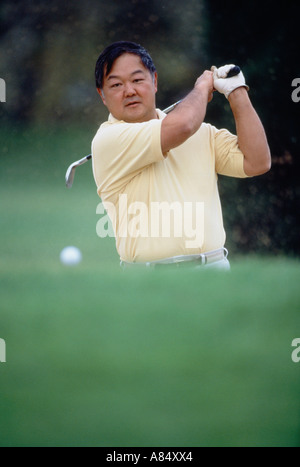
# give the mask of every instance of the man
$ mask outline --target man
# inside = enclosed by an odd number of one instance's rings
[[[221,207],[217,183],[218,174],[236,177],[249,177],[263,174],[270,169],[270,152],[263,127],[248,97],[248,89],[241,71],[237,76],[227,77],[232,65],[206,71],[197,79],[193,90],[167,115],[155,107],[155,99],[158,79],[156,69],[148,52],[140,45],[130,42],[117,42],[107,47],[98,59],[95,72],[97,90],[110,113],[108,121],[101,125],[92,143],[93,169],[99,195],[111,219],[122,264],[126,265],[189,264],[228,267]],[[231,107],[236,124],[237,136],[223,129],[218,131],[214,126],[204,123],[207,106],[216,90],[225,95]]]

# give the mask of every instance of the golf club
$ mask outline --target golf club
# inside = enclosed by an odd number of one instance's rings
[[[71,188],[73,184],[75,173],[76,168],[81,165],[85,164],[86,162],[92,158],[92,154],[89,154],[83,158],[71,164],[68,169],[65,176],[66,184],[67,188]],[[227,76],[227,78],[237,75],[240,73],[240,69],[238,66],[234,66],[229,72]],[[167,114],[168,113],[172,111],[181,101],[182,100],[180,100],[163,110],[163,112]]]
[[[85,164],[86,162],[92,158],[92,154],[89,154],[83,158],[71,164],[68,169],[65,176],[66,184],[67,188],[71,188],[73,184],[75,173],[76,168],[81,165]],[[182,100],[180,100],[170,106],[166,109],[165,108],[164,113],[168,113],[172,111],[181,101]]]

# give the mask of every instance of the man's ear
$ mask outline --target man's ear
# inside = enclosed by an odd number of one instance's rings
[[[158,83],[158,76],[156,71],[153,76],[154,85],[155,89],[155,93],[157,92],[158,86],[157,87]]]
[[[98,92],[101,98],[104,105],[106,106],[105,98],[104,95],[103,91],[99,88],[97,88],[97,92]]]

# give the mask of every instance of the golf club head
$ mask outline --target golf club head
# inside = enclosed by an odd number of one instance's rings
[[[81,165],[82,165],[92,158],[92,157],[91,153],[90,155],[86,156],[78,161],[75,162],[70,165],[66,173],[65,178],[67,188],[71,188],[73,184],[75,173],[76,168]]]
[[[76,166],[75,166],[72,164],[68,169],[66,173],[65,180],[66,180],[66,184],[67,188],[71,188],[73,184],[75,174]]]

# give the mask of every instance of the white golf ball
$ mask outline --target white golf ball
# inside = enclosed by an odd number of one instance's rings
[[[69,266],[74,266],[80,263],[82,259],[82,255],[80,250],[76,247],[72,246],[68,246],[61,251],[60,255],[60,259],[63,264]]]

